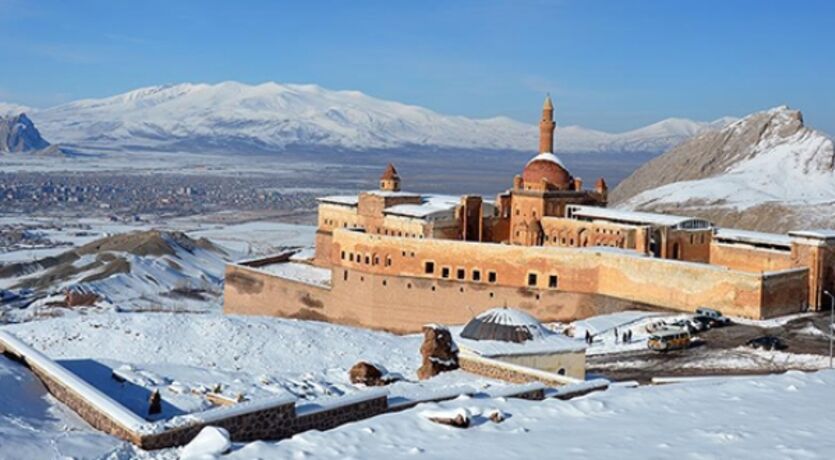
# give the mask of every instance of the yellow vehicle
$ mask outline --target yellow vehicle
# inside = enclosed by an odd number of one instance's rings
[[[648,338],[648,348],[657,351],[663,352],[667,351],[687,348],[689,346],[691,338],[690,334],[687,330],[681,329],[663,329],[655,332]]]

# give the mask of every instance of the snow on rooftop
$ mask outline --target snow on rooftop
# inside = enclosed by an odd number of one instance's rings
[[[421,195],[418,193],[402,191],[377,190],[376,190],[370,190],[364,193],[384,197],[417,197]]]
[[[508,311],[522,313],[523,317],[514,313],[490,317],[507,325],[532,325],[528,322],[533,319],[536,327],[532,328],[537,332],[533,339],[522,342],[511,342],[496,340],[474,340],[462,337],[463,326],[457,326],[449,327],[455,341],[462,350],[468,350],[484,357],[488,357],[576,352],[584,351],[586,347],[583,342],[552,331],[543,326],[539,322],[523,312],[517,310],[507,309]],[[485,313],[495,312],[491,310]]]
[[[460,197],[448,195],[437,195],[430,194],[421,196],[422,204],[402,204],[389,207],[385,209],[384,213],[388,215],[396,215],[409,217],[424,218],[434,216],[447,215],[451,218],[454,210],[460,201]]]
[[[352,206],[356,206],[358,203],[358,195],[333,195],[331,196],[326,196],[317,198],[317,201],[324,203],[343,205]]]
[[[835,229],[810,229],[812,230],[793,231],[788,233],[790,236],[794,236],[801,237],[817,239],[835,239]]]
[[[263,266],[254,269],[258,270],[287,279],[317,286],[329,287],[331,283],[331,270],[313,266],[307,263],[289,262],[282,262]]]
[[[763,244],[789,247],[791,244],[791,237],[786,235],[780,234],[760,232],[744,230],[718,228],[714,236],[719,239],[726,240],[759,244]]]
[[[564,164],[554,153],[550,152],[542,152],[531,159],[527,164],[530,164],[535,161],[547,161],[555,163],[564,169],[566,169]]]
[[[672,227],[680,225],[686,222],[703,221],[700,219],[689,217],[654,213],[631,211],[609,208],[590,206],[573,205],[569,207],[570,216],[592,218],[610,220],[638,224],[667,226]]]

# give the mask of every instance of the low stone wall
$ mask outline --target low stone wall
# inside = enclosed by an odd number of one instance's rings
[[[311,429],[328,430],[343,424],[413,407],[421,403],[448,400],[458,397],[459,393],[408,401],[392,404],[386,389],[370,390],[330,400],[299,404],[293,396],[279,397],[274,400],[245,402],[232,406],[216,408],[159,422],[149,422],[137,416],[120,404],[72,374],[54,361],[20,341],[10,334],[0,331],[0,352],[26,366],[40,379],[51,394],[95,428],[149,450],[180,446],[188,443],[206,426],[218,426],[228,430],[233,441],[242,442],[283,439]],[[512,388],[503,392],[500,396],[539,400],[545,399],[545,387],[541,385],[528,385],[522,388]],[[121,424],[119,415],[132,422]],[[81,385],[83,391],[73,390]]]
[[[119,404],[80,379],[73,386],[67,382],[70,373],[60,365],[36,350],[28,346],[11,334],[0,331],[0,353],[9,358],[20,363],[32,371],[35,376],[39,378],[49,392],[57,399],[69,407],[94,428],[136,444],[140,444],[140,436],[137,431],[144,421]],[[111,404],[122,411],[122,418],[101,408],[103,404]],[[62,371],[68,375],[62,375],[55,370]]]
[[[56,379],[36,366],[30,367],[30,369],[41,381],[52,396],[70,408],[90,425],[99,430],[138,445],[141,445],[141,437],[137,433],[130,429],[123,426],[113,419],[106,413],[93,406],[89,401],[80,395],[68,388]]]
[[[546,385],[557,386],[562,386],[579,382],[582,380],[551,373],[504,362],[499,360],[487,358],[468,353],[459,353],[459,362],[460,368],[468,372],[499,380],[515,383],[520,383],[540,382]]]
[[[304,405],[296,408],[298,412],[292,426],[293,432],[301,432],[313,429],[320,430],[328,430],[347,423],[368,418],[388,412],[388,395],[384,393],[377,396],[365,397],[352,403],[326,409],[306,409]]]
[[[295,410],[295,398],[285,403],[232,415],[218,417],[214,419],[205,416],[216,409],[211,409],[202,413],[192,414],[185,417],[197,419],[182,426],[165,429],[159,432],[142,436],[138,445],[144,449],[150,450],[178,446],[186,444],[190,441],[206,426],[210,425],[225,428],[229,433],[232,440],[240,442],[247,442],[262,439],[282,439],[293,435],[296,431],[292,429],[296,417]]]

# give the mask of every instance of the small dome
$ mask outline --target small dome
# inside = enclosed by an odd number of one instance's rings
[[[539,339],[552,333],[549,329],[545,328],[538,320],[529,314],[522,311],[505,307],[492,309],[484,312],[469,321],[459,335],[463,338],[474,340],[490,340],[521,343],[525,341]]]
[[[571,176],[562,163],[553,153],[546,152],[538,155],[529,161],[523,170],[522,177],[526,183],[536,183],[544,179],[548,182],[560,188],[568,188],[571,181]]]

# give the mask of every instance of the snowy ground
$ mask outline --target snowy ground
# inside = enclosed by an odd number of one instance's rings
[[[348,369],[360,360],[381,364],[392,374],[401,376],[404,380],[389,387],[393,396],[411,397],[441,391],[503,387],[501,383],[457,371],[429,383],[416,381],[416,371],[420,364],[420,336],[398,336],[386,333],[316,322],[270,318],[168,313],[116,314],[111,313],[85,317],[63,318],[8,326],[3,328],[51,357],[141,416],[146,415],[148,397],[155,388],[161,392],[164,413],[158,419],[193,412],[211,407],[204,395],[219,385],[223,395],[234,398],[239,395],[250,400],[289,393],[304,399],[343,395],[360,390],[348,380]],[[110,377],[113,370],[128,381],[121,383]]]
[[[239,448],[225,458],[245,459],[262,458],[380,459],[410,457],[428,459],[467,458],[574,458],[597,459],[630,458],[758,459],[831,459],[835,444],[830,428],[835,425],[835,412],[826,408],[835,407],[835,371],[822,371],[814,374],[797,373],[745,379],[695,382],[655,387],[617,388],[569,401],[549,400],[538,402],[519,400],[461,398],[450,402],[423,405],[413,410],[385,415],[325,432],[308,432],[278,443],[254,442]],[[466,430],[432,423],[421,412],[428,410],[453,410],[465,407],[473,416],[473,425]],[[485,416],[498,409],[506,415],[506,421],[496,424]]]
[[[798,372],[772,376],[698,381],[661,386],[617,387],[570,401],[550,400],[535,402],[514,399],[464,398],[437,404],[423,404],[414,409],[349,424],[327,432],[306,432],[280,442],[257,442],[233,445],[232,452],[221,458],[305,458],[376,459],[409,457],[426,458],[459,458],[465,448],[469,458],[544,458],[545,453],[588,459],[634,458],[769,459],[828,459],[835,446],[828,429],[835,424],[835,391],[835,371],[822,371],[806,374]],[[182,449],[142,452],[114,438],[95,432],[46,394],[38,381],[16,364],[0,358],[0,456],[4,458],[126,458],[177,459]],[[48,339],[50,329],[66,340],[70,321],[61,319],[10,327],[52,355],[71,356],[83,350],[99,350],[98,355],[114,354],[100,347],[104,336],[116,340],[115,346],[131,349],[126,343],[139,338],[131,359],[148,362],[161,356],[157,353],[142,353],[138,350],[148,346],[151,337],[126,333],[124,329],[114,329],[112,334],[83,333],[65,342]],[[311,341],[282,340],[288,347],[282,355],[298,357],[288,362],[289,370],[299,371],[313,363],[326,367],[331,363],[351,362],[345,355],[364,350],[374,359],[384,354],[408,368],[412,358],[401,355],[400,348],[380,335],[366,342],[373,333],[352,334],[348,340],[340,335],[348,329],[324,330],[320,341],[337,340],[349,344],[341,351],[313,347]],[[192,349],[197,362],[250,364],[263,367],[281,352],[270,352],[268,347],[256,348],[256,352],[236,357],[214,358],[211,350]],[[465,430],[429,422],[426,414],[463,410],[471,414],[473,425]],[[240,332],[244,340],[234,342],[243,349],[252,346],[250,329],[276,332],[256,319],[252,325],[220,326],[219,333]],[[490,422],[487,415],[498,410],[506,417],[503,423]],[[311,330],[301,322],[297,337],[311,337]],[[186,341],[203,326],[184,329]],[[161,314],[115,315],[158,318]],[[147,319],[121,326],[139,328]],[[164,347],[175,346],[177,339],[164,341]]]

